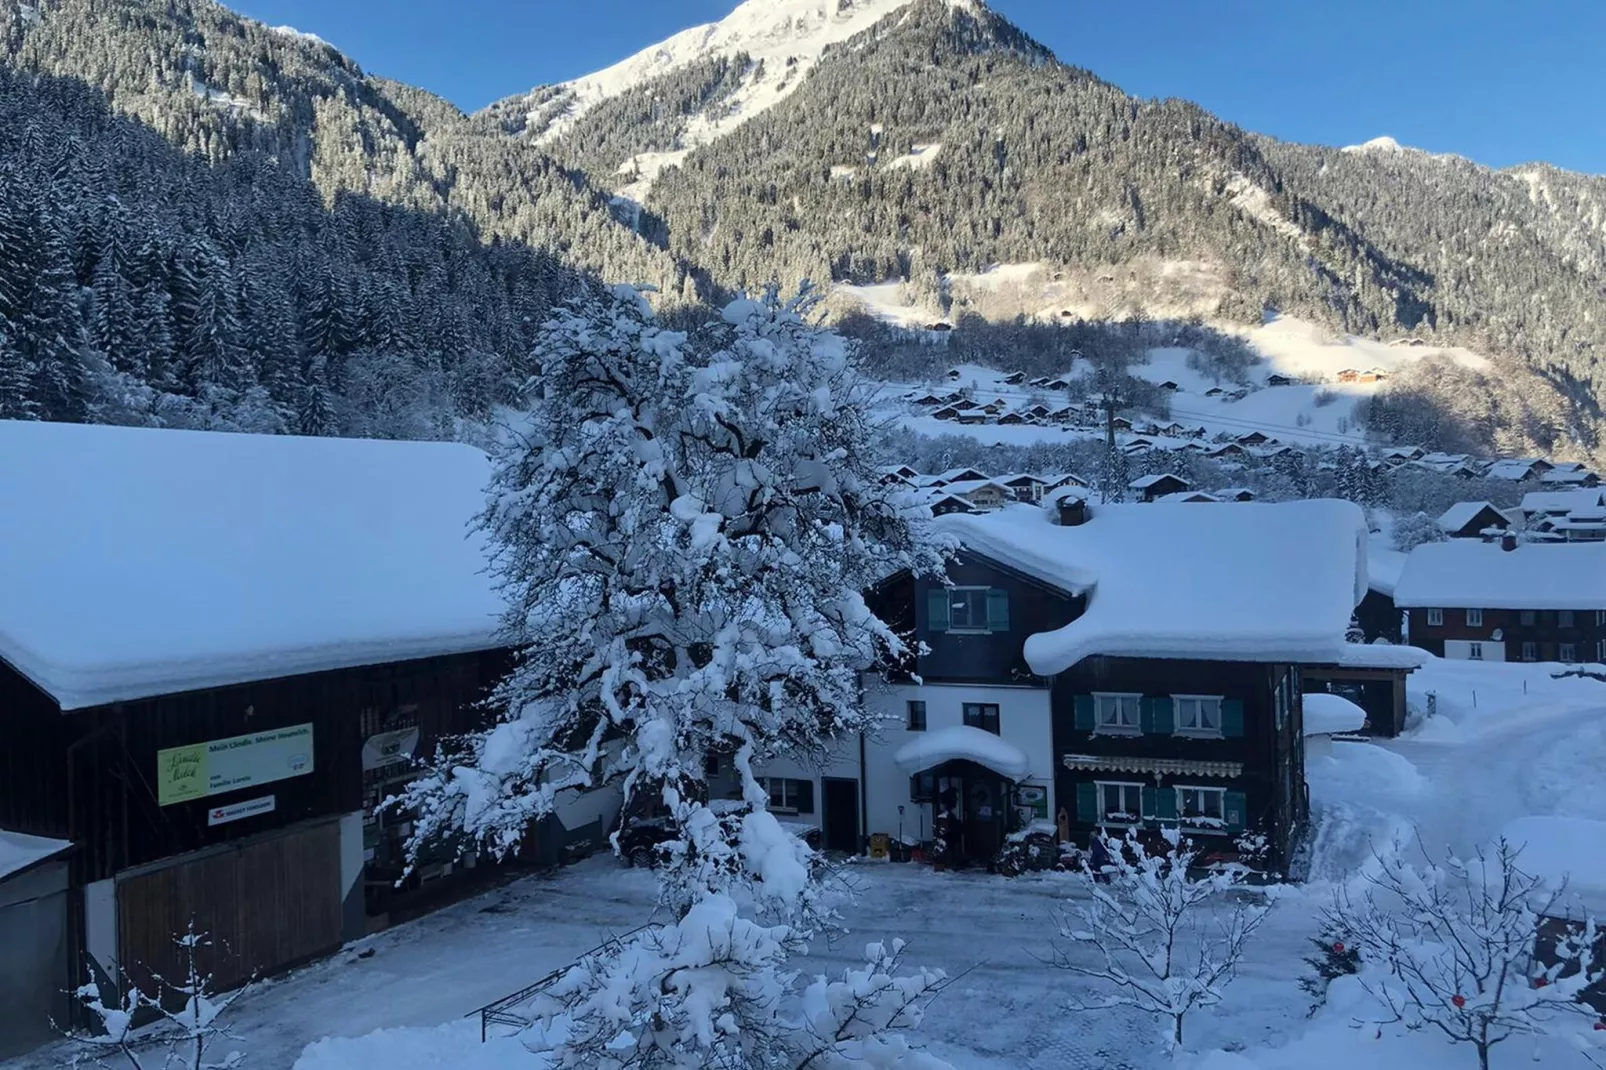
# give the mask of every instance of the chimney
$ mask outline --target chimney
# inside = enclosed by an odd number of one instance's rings
[[[1514,551],[1518,545],[1517,537],[1515,533],[1508,531],[1503,533],[1500,539],[1500,545],[1502,550],[1507,551]]]
[[[1079,496],[1067,494],[1057,499],[1057,525],[1070,527],[1079,526],[1086,523],[1088,519],[1088,510],[1086,500]]]

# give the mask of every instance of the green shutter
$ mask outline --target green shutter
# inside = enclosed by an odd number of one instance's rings
[[[1168,787],[1156,789],[1157,805],[1155,815],[1160,822],[1173,824],[1178,821],[1177,793],[1175,788]]]
[[[1152,786],[1142,786],[1141,791],[1141,804],[1142,816],[1145,824],[1151,824],[1157,815],[1158,799],[1158,793],[1156,788]]]
[[[1093,695],[1075,695],[1073,699],[1074,717],[1074,725],[1077,730],[1092,732],[1095,728],[1095,704]]]
[[[1007,589],[991,588],[987,591],[987,625],[990,632],[1006,632],[1010,629],[1009,608],[1009,593]]]
[[[950,615],[949,608],[949,590],[943,587],[929,589],[927,599],[927,628],[931,631],[946,631],[949,626]]]
[[[1140,709],[1139,727],[1141,732],[1146,735],[1154,733],[1154,715],[1151,698],[1147,697],[1140,697],[1139,705]]]
[[[1223,815],[1228,831],[1234,833],[1242,832],[1246,826],[1246,820],[1247,802],[1245,793],[1241,792],[1228,791],[1224,793],[1223,806]]]
[[[1145,729],[1156,734],[1167,735],[1174,734],[1175,728],[1175,709],[1173,699],[1169,696],[1157,696],[1144,701],[1152,706],[1151,718],[1153,727]]]
[[[1076,800],[1077,818],[1080,823],[1091,825],[1098,825],[1103,817],[1100,811],[1096,784],[1091,782],[1081,782],[1076,785]]]
[[[1244,714],[1243,701],[1236,699],[1224,699],[1221,704],[1223,736],[1229,738],[1239,738],[1244,736]]]

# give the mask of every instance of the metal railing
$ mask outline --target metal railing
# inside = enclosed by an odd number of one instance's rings
[[[487,1040],[489,1027],[492,1023],[522,1030],[534,1023],[527,1017],[517,1014],[515,1010],[552,984],[577,963],[613,945],[621,942],[647,929],[649,925],[642,925],[607,940],[582,954],[571,962],[550,972],[532,984],[468,1013],[465,1017],[478,1016],[480,1020],[482,1044]]]

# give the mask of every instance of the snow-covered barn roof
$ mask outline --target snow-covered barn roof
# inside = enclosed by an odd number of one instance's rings
[[[375,441],[0,421],[0,497],[13,521],[0,526],[0,657],[68,709],[255,680],[496,647],[503,603],[487,574],[484,544],[469,528],[482,505],[492,467],[484,452],[461,444]]]
[[[1546,543],[1522,543],[1514,550],[1505,550],[1498,544],[1467,540],[1423,544],[1411,550],[1393,596],[1400,607],[1463,607],[1489,609],[1606,609],[1606,542]]]
[[[1566,513],[1577,509],[1598,506],[1606,501],[1606,493],[1598,489],[1577,489],[1562,491],[1540,491],[1525,493],[1519,509],[1525,514],[1546,513]]]
[[[1448,532],[1458,531],[1464,528],[1486,509],[1499,514],[1499,510],[1487,501],[1469,502],[1463,501],[1452,504],[1437,520],[1437,524],[1441,530]]]
[[[72,847],[71,841],[34,836],[0,829],[0,880],[65,852]]]
[[[1065,627],[1028,637],[1023,651],[1034,673],[1054,676],[1090,655],[1256,661],[1331,662],[1342,650],[1351,613],[1366,592],[1366,524],[1358,506],[1334,499],[1277,503],[1244,503],[1216,511],[1163,503],[1092,506],[1088,523],[1067,527],[1052,523],[1047,510],[1018,504],[987,515],[941,517],[936,523],[970,550],[1071,593],[1088,595],[1086,612]]]
[[[1162,473],[1142,476],[1131,481],[1127,486],[1132,489],[1143,490],[1168,479],[1186,485],[1187,481],[1171,473]]]

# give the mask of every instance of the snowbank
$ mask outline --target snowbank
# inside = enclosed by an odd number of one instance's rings
[[[0,830],[0,879],[26,868],[68,849],[72,846],[69,841],[47,838]]]
[[[390,1070],[509,1070],[512,1066],[528,1070],[544,1070],[551,1065],[547,1056],[529,1052],[516,1037],[493,1037],[481,1044],[477,1017],[431,1027],[381,1029],[360,1037],[327,1037],[308,1045],[293,1065],[293,1070],[369,1070],[378,1066]]]
[[[903,771],[912,775],[952,760],[970,760],[1011,779],[1021,779],[1029,771],[1029,760],[1023,752],[993,733],[967,725],[956,725],[928,732],[899,748],[893,759]]]
[[[1304,734],[1308,736],[1358,732],[1365,726],[1367,719],[1366,712],[1353,702],[1338,695],[1323,693],[1308,693],[1303,696]]]
[[[1360,742],[1334,742],[1326,755],[1307,755],[1306,774],[1313,803],[1322,806],[1357,804],[1376,806],[1388,800],[1408,800],[1421,795],[1428,784],[1412,762],[1395,752],[1377,744]]]
[[[1473,607],[1487,609],[1590,609],[1606,606],[1606,542],[1556,543],[1523,543],[1509,552],[1497,544],[1466,540],[1422,544],[1411,551],[1393,597],[1400,607]]]
[[[973,551],[1072,593],[1090,593],[1083,616],[1060,629],[1028,637],[1023,651],[1034,672],[1051,677],[1091,655],[1326,663],[1340,657],[1351,612],[1366,592],[1366,526],[1360,509],[1347,501],[1319,500],[1281,503],[1237,503],[1219,510],[1160,503],[1094,506],[1087,524],[1059,527],[1041,509],[1016,505],[984,516],[948,515],[935,522]]]
[[[469,528],[481,508],[492,467],[484,452],[460,444],[312,438],[0,421],[0,498],[21,522],[0,525],[0,656],[68,709],[261,679],[496,647],[503,603],[486,574],[485,545]]]
[[[1519,867],[1538,877],[1557,882],[1566,880],[1570,892],[1595,900],[1606,896],[1606,822],[1587,818],[1554,816],[1528,816],[1511,821],[1502,830],[1503,837],[1521,850]]]

